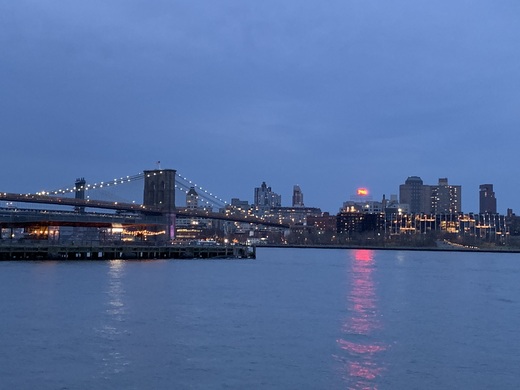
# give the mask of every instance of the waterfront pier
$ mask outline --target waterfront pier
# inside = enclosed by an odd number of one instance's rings
[[[10,245],[0,245],[0,260],[102,260],[125,259],[213,259],[221,258],[238,259],[256,259],[256,250],[255,246],[235,245],[191,245],[187,244],[177,245],[156,245],[152,246],[132,245],[116,245],[112,244],[102,245],[71,245],[49,244],[14,244]]]

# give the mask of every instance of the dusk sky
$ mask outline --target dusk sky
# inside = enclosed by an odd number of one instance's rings
[[[174,1],[100,0],[80,1],[0,1],[0,108],[1,160],[0,192],[33,192],[70,186],[78,176],[92,183],[155,168],[159,159],[163,168],[171,168],[229,201],[233,196],[252,202],[254,189],[264,181],[282,196],[282,205],[290,205],[293,185],[302,187],[305,204],[335,213],[360,185],[370,189],[374,201],[396,193],[408,176],[420,176],[426,184],[435,184],[441,176],[462,187],[462,211],[478,211],[478,187],[485,182],[494,184],[499,213],[509,208],[520,214],[520,141],[520,4],[519,0],[486,1],[360,0],[301,1]]]

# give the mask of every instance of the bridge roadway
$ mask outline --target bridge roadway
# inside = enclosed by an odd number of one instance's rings
[[[132,203],[113,202],[98,200],[70,198],[40,195],[5,193],[0,193],[0,201],[5,201],[80,207],[113,210],[134,213],[130,215],[123,215],[104,213],[84,213],[44,210],[28,210],[24,216],[20,215],[20,223],[26,224],[18,226],[29,226],[33,217],[32,223],[42,223],[46,220],[50,223],[74,226],[110,226],[114,223],[126,223],[119,222],[126,217],[129,225],[136,225],[165,224],[169,212],[160,210],[159,208]],[[182,217],[203,218],[254,224],[288,229],[289,225],[267,221],[252,215],[218,213],[201,209],[174,208],[170,213]],[[2,209],[0,216],[0,226],[13,226],[8,223],[13,222],[12,218],[16,219],[14,212],[9,209]],[[96,225],[97,222],[105,225]],[[135,222],[130,222],[133,218]]]
[[[105,201],[99,200],[81,199],[52,196],[27,194],[3,193],[0,192],[0,201],[5,201],[30,203],[67,206],[96,208],[112,210],[129,211],[137,211],[148,214],[162,214],[159,209],[138,204],[132,203],[126,203]]]
[[[123,214],[113,213],[92,213],[88,212],[80,213],[72,211],[54,210],[22,209],[0,208],[0,228],[12,228],[32,226],[35,224],[49,226],[98,227],[131,226],[141,226],[164,225],[166,219],[161,215],[149,215],[137,213],[132,214],[128,213]]]

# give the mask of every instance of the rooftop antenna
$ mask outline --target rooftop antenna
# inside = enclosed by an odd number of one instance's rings
[[[157,168],[159,170],[161,170],[161,162],[159,161],[156,162]]]

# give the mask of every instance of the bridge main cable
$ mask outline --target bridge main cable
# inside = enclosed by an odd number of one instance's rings
[[[38,192],[34,194],[26,194],[29,195],[60,195],[69,193],[73,193],[79,190],[83,190],[86,191],[101,188],[113,186],[144,179],[144,172],[137,173],[139,174],[114,179],[107,181],[103,181],[91,184],[88,184],[83,187],[77,188],[78,187],[64,188],[49,191],[45,190]]]
[[[87,191],[115,186],[144,179],[146,174],[143,172],[139,172],[139,173],[106,181],[102,181],[91,184],[86,184],[82,186],[65,187],[52,190],[44,190],[34,193],[28,193],[23,195],[30,196],[51,196],[71,194],[80,191]],[[175,184],[175,188],[187,193],[188,193],[191,187],[196,188],[200,200],[210,207],[220,208],[224,208],[230,204],[216,195],[187,178],[176,172]]]
[[[193,182],[187,178],[183,176],[176,172],[177,177],[175,181],[176,183],[176,187],[187,193],[191,187],[194,187],[195,189],[200,191],[199,196],[205,203],[211,206],[216,206],[217,208],[221,208],[226,207],[229,203]]]

